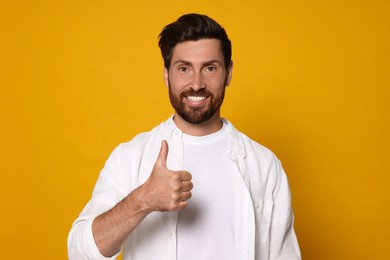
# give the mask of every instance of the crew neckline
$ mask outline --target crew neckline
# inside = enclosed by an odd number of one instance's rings
[[[183,133],[182,135],[182,139],[184,143],[200,145],[200,144],[204,144],[213,142],[217,141],[221,139],[225,136],[227,128],[227,123],[223,120],[221,120],[222,124],[222,127],[218,131],[207,135],[201,136],[195,136]]]

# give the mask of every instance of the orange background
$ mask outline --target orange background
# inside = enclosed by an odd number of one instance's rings
[[[282,161],[290,181],[296,218],[296,230],[304,259],[327,260],[389,259],[390,225],[389,164],[390,2],[385,0],[361,1],[248,1],[219,0],[215,1],[69,1],[4,1],[0,3],[1,111],[1,183],[0,250],[2,259],[66,259],[66,238],[72,223],[89,199],[100,170],[112,149],[121,142],[127,141],[140,132],[148,130],[173,114],[162,78],[163,65],[157,45],[157,36],[163,27],[185,13],[196,12],[207,14],[221,23],[226,29],[233,43],[234,70],[232,83],[228,90],[222,113],[242,131],[274,151]]]

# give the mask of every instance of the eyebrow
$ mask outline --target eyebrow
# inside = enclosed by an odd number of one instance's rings
[[[221,61],[217,60],[208,60],[210,61],[206,61],[202,63],[202,67],[205,66],[212,64],[217,63],[220,65],[224,65],[223,64]],[[185,65],[191,65],[193,64],[189,61],[184,60],[180,59],[182,60],[178,60],[173,63],[173,65],[175,65],[179,63],[181,63]]]

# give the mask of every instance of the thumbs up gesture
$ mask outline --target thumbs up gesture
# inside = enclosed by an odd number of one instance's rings
[[[142,198],[143,203],[149,211],[180,211],[188,205],[188,201],[191,197],[191,191],[193,187],[191,180],[191,174],[186,171],[172,171],[167,168],[166,162],[169,150],[167,142],[164,140],[161,145],[161,149],[151,174],[146,182],[140,187],[142,190]]]

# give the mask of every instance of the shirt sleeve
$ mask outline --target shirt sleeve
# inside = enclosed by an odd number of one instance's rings
[[[277,178],[274,193],[274,204],[270,232],[270,260],[301,260],[301,255],[298,243],[294,229],[294,216],[291,204],[291,195],[287,177],[278,159],[277,162],[276,168]]]
[[[120,176],[121,146],[119,146],[113,151],[100,174],[94,189],[91,200],[87,204],[79,216],[74,222],[68,236],[68,256],[70,260],[95,260],[116,259],[120,252],[120,248],[113,257],[106,257],[102,255],[96,245],[92,231],[92,225],[93,221],[96,217],[112,208],[127,195],[124,192],[121,188]]]

